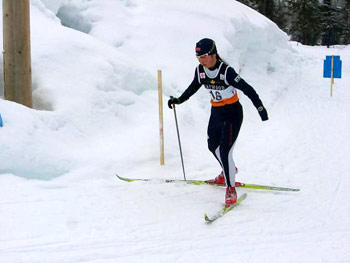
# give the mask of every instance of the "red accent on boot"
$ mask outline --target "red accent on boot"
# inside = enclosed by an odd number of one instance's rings
[[[219,185],[226,186],[225,176],[224,175],[223,171],[214,179],[207,180],[207,183],[210,184],[214,184]],[[238,168],[236,167],[235,166],[236,174],[238,173]]]
[[[226,185],[225,178],[223,172],[221,172],[220,175],[219,175],[214,179],[207,180],[207,183],[210,184],[215,184],[224,186]]]
[[[237,193],[235,189],[235,187],[227,187],[226,189],[225,202],[225,206],[228,207],[237,202]]]

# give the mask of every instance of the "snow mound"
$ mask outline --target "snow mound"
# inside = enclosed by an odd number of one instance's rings
[[[293,53],[287,42],[288,38],[274,23],[252,10],[234,1],[222,0],[219,5],[203,5],[202,1],[179,1],[167,3],[160,1],[90,1],[76,0],[66,1],[32,0],[31,6],[32,60],[34,111],[12,103],[1,101],[0,109],[5,123],[4,132],[0,134],[0,139],[6,150],[2,154],[3,159],[13,160],[2,166],[2,172],[30,178],[49,179],[65,174],[87,164],[101,167],[101,162],[108,169],[133,157],[135,163],[157,158],[158,152],[157,120],[156,69],[163,69],[165,101],[167,96],[180,94],[192,80],[194,68],[197,64],[193,51],[195,43],[203,37],[211,37],[216,41],[220,54],[255,86],[263,77],[265,84],[254,87],[264,95],[265,102],[274,101],[280,93],[276,87],[279,80],[267,77],[287,67],[281,61],[293,60]],[[192,99],[200,108],[189,109],[185,106],[186,116],[180,118],[180,123],[187,126],[204,128],[206,112],[202,110],[208,108],[208,98],[200,94]],[[7,139],[10,134],[15,134],[20,140],[14,142]],[[142,150],[130,149],[128,142],[138,145]],[[16,156],[23,156],[21,166],[15,162]],[[173,134],[172,120],[167,128],[169,135]],[[165,112],[165,119],[172,118],[171,112]],[[167,147],[176,145],[172,140]],[[109,145],[101,143],[102,137]],[[50,142],[50,138],[55,138],[54,142]],[[203,138],[197,137],[198,143]],[[248,111],[256,110],[248,107]]]

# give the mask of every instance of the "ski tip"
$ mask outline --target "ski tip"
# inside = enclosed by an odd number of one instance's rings
[[[129,182],[133,182],[135,180],[133,179],[125,178],[120,176],[117,174],[116,173],[117,178],[118,178],[123,181]]]
[[[211,223],[212,221],[205,212],[204,217],[204,218],[207,223]]]
[[[121,179],[122,180],[126,179],[122,177],[117,174],[115,174],[117,178]]]

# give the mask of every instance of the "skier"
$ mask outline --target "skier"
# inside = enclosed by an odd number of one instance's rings
[[[174,104],[180,104],[184,102],[197,92],[203,84],[211,97],[211,113],[207,130],[208,138],[208,147],[220,164],[223,172],[214,179],[208,181],[209,183],[226,185],[225,206],[227,207],[237,202],[237,195],[235,187],[235,179],[236,169],[232,154],[235,142],[238,136],[243,119],[243,112],[242,107],[239,101],[236,88],[242,91],[252,102],[257,109],[262,121],[268,120],[268,115],[266,110],[258,95],[253,88],[238,75],[235,70],[222,60],[217,52],[216,45],[212,39],[204,38],[197,43],[195,48],[196,56],[200,64],[196,68],[193,81],[180,97],[176,98],[172,97],[168,100],[168,106],[171,110]]]

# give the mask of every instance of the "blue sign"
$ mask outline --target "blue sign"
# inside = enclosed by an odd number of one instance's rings
[[[331,78],[332,61],[332,57],[333,57],[333,78],[341,78],[342,65],[342,61],[340,60],[340,56],[330,56],[326,56],[326,58],[324,61],[324,66],[323,77],[326,78]]]

